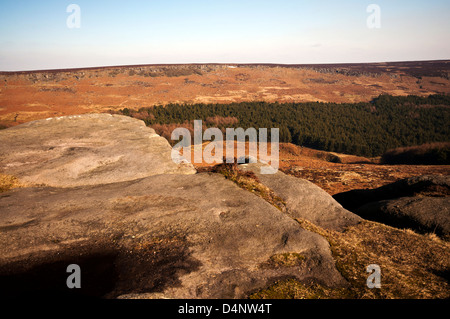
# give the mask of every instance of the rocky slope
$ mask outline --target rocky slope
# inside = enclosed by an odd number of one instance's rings
[[[243,164],[241,166],[244,171],[252,171],[263,184],[275,192],[275,194],[285,201],[287,212],[293,219],[305,219],[323,228],[328,229],[343,231],[349,226],[358,224],[361,220],[358,216],[346,210],[327,193],[312,183],[308,181],[287,175],[279,171],[275,174],[260,174],[260,168],[261,164]]]
[[[121,116],[99,115],[83,115],[38,121],[0,131],[0,162],[3,173],[14,175],[29,186],[0,193],[0,284],[2,296],[81,294],[98,297],[145,298],[163,297],[178,298],[235,298],[244,297],[282,278],[294,278],[304,283],[313,282],[330,287],[347,287],[348,283],[337,270],[327,239],[301,227],[299,223],[261,198],[240,188],[219,174],[196,173],[192,166],[179,167],[170,160],[170,145],[137,120]],[[360,219],[332,201],[330,196],[314,185],[307,184],[308,197],[296,201],[296,207],[316,201],[324,204],[310,210],[309,215],[327,216],[333,206],[333,220],[345,220],[354,225]],[[69,292],[65,284],[67,265],[79,264],[84,275],[81,291]],[[283,193],[282,183],[277,183],[276,192]],[[347,226],[339,221],[336,227],[342,230]]]

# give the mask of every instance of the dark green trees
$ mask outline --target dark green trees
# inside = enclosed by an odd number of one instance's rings
[[[382,95],[368,103],[343,104],[314,102],[302,103],[286,103],[248,102],[225,104],[200,104],[188,105],[172,104],[140,109],[136,114],[127,109],[122,110],[123,114],[143,118],[148,125],[158,124],[163,125],[189,123],[197,119],[202,119],[205,126],[211,127],[222,118],[229,118],[238,119],[230,122],[225,121],[226,127],[259,128],[280,128],[280,142],[289,142],[317,149],[366,156],[381,156],[386,150],[400,147],[417,145],[433,142],[446,142],[450,140],[449,126],[450,120],[450,95],[432,95],[428,97],[409,96],[403,97],[395,97],[387,95]],[[205,121],[216,116],[217,121]],[[225,125],[219,128],[224,130]]]

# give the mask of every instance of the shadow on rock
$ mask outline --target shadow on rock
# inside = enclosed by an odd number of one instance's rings
[[[147,293],[162,292],[165,288],[180,285],[179,276],[198,269],[200,263],[191,257],[188,249],[183,240],[176,238],[167,239],[141,243],[134,246],[119,249],[110,248],[106,245],[99,247],[86,247],[66,249],[66,253],[41,254],[24,261],[15,262],[4,265],[0,268],[0,298],[50,298],[55,299],[78,298],[82,299],[103,298],[113,298],[126,293]],[[79,266],[81,271],[80,281],[81,288],[68,288],[66,281],[71,274],[66,268],[73,263]]]

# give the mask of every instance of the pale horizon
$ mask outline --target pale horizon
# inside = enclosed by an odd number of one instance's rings
[[[28,71],[137,65],[174,64],[328,64],[450,60],[450,43],[447,38],[450,27],[450,2],[441,0],[423,1],[367,1],[347,0],[338,2],[327,0],[314,2],[281,0],[275,4],[269,1],[230,1],[224,2],[204,1],[141,1],[131,0],[124,3],[105,1],[58,1],[47,0],[39,2],[29,1],[3,1],[0,5],[0,71]],[[367,11],[371,3],[380,7],[379,26],[370,28],[367,21],[373,13]],[[68,20],[74,11],[66,12],[70,4],[76,4],[79,8],[79,27],[69,25]]]

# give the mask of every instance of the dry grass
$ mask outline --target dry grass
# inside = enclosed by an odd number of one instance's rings
[[[270,257],[268,264],[275,267],[290,267],[297,266],[301,264],[305,258],[304,256],[298,253],[290,252],[291,253],[286,253],[276,254]]]
[[[0,193],[3,192],[7,191],[14,188],[22,187],[25,186],[21,183],[19,181],[16,177],[9,175],[1,174],[0,172]]]
[[[224,117],[216,115],[217,116],[211,117],[207,117],[205,122],[209,125],[215,127],[223,127],[230,126],[234,125],[238,123],[238,119],[235,117]]]
[[[184,128],[188,129],[192,138],[194,135],[194,128],[193,123],[190,123],[186,122],[182,124],[175,123],[169,124],[153,124],[148,126],[152,128],[153,128],[157,134],[165,138],[172,145],[173,145],[179,142],[178,141],[174,141],[171,136],[173,131],[177,128]]]
[[[345,288],[335,289],[330,289],[319,284],[315,283],[304,284],[294,279],[290,279],[281,281],[267,288],[250,295],[250,299],[336,299],[351,298],[348,292]]]
[[[434,234],[418,234],[409,229],[401,230],[379,223],[368,221],[363,221],[358,225],[350,227],[343,233],[321,228],[306,220],[297,220],[304,229],[317,233],[328,240],[337,268],[342,275],[350,284],[350,288],[330,288],[315,282],[304,283],[293,279],[284,280],[251,295],[250,298],[261,299],[286,299],[290,298],[301,299],[347,299],[437,299],[450,298],[449,272],[450,268],[450,243],[442,240]],[[257,177],[250,172],[239,171],[236,164],[221,164],[216,166],[203,168],[199,171],[220,173],[235,183],[240,187],[254,193],[282,211],[285,211],[285,203],[279,198],[275,196],[272,190],[261,184]],[[381,267],[381,289],[368,289],[366,282],[369,274],[366,270],[367,265],[376,264]],[[272,256],[268,263],[273,266],[292,265],[302,263],[302,256],[292,253]]]
[[[356,226],[351,227],[343,233],[323,229],[305,220],[297,220],[303,228],[317,233],[323,236],[329,241],[337,269],[352,286],[348,289],[336,289],[325,287],[315,283],[307,285],[292,279],[279,282],[272,286],[253,294],[250,298],[333,298],[380,299],[442,299],[450,297],[450,289],[448,280],[450,268],[450,243],[441,240],[433,235],[421,235],[409,230],[400,230],[378,223],[365,221]],[[382,287],[378,289],[369,289],[366,284],[367,276],[366,267],[371,264],[378,264],[381,268],[381,281]]]
[[[275,195],[273,191],[261,183],[254,173],[250,171],[246,172],[240,170],[236,163],[224,163],[217,165],[213,166],[201,167],[197,168],[198,173],[205,172],[214,173],[218,173],[222,175],[236,184],[241,188],[246,190],[262,198],[268,202],[281,211],[285,212],[285,202],[279,197]]]

